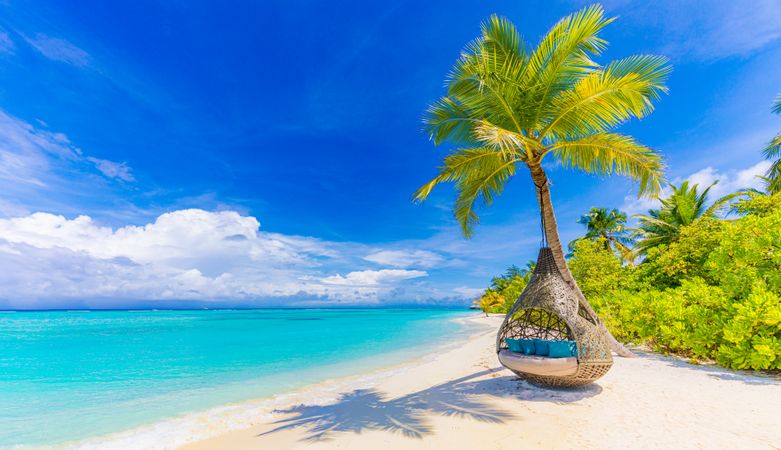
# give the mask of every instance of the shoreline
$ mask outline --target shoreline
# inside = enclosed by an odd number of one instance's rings
[[[781,412],[781,381],[772,377],[744,373],[712,366],[692,365],[673,357],[640,351],[637,358],[617,358],[613,370],[594,384],[569,390],[540,388],[519,380],[498,364],[494,349],[495,331],[502,318],[481,316],[470,319],[485,323],[488,329],[455,348],[404,366],[403,375],[376,378],[371,386],[343,384],[346,390],[333,389],[330,399],[306,398],[292,401],[263,417],[255,417],[244,424],[249,426],[182,446],[186,450],[249,449],[254,448],[295,449],[439,449],[594,448],[623,449],[627,448],[680,449],[712,448],[725,449],[758,448],[781,449],[781,429],[777,426]]]
[[[228,403],[201,411],[192,412],[125,430],[76,441],[71,441],[43,447],[53,449],[145,448],[165,450],[178,448],[236,430],[251,427],[259,417],[270,418],[275,410],[301,401],[315,399],[322,401],[335,400],[340,393],[357,387],[371,388],[385,379],[404,373],[406,369],[422,364],[442,351],[450,351],[482,334],[489,332],[493,334],[495,330],[483,321],[484,316],[447,319],[463,323],[464,331],[456,342],[452,342],[436,351],[428,351],[389,365],[376,366],[368,363],[369,367],[349,375],[339,375],[291,390],[237,402]],[[368,360],[362,359],[351,362],[344,367],[360,367],[379,357],[373,357]],[[415,350],[409,349],[391,355],[404,358],[404,354]],[[176,430],[173,436],[169,430]],[[161,435],[166,437],[161,443]]]
[[[126,448],[203,450],[264,448],[293,449],[429,449],[602,448],[614,449],[781,448],[781,430],[776,423],[781,414],[781,379],[711,366],[692,365],[678,358],[638,350],[638,358],[616,358],[613,370],[594,384],[570,390],[540,388],[519,380],[498,364],[494,349],[495,332],[503,317],[478,315],[456,319],[471,322],[475,327],[453,343],[404,362],[350,376],[330,379],[290,392],[224,406],[69,445],[68,448]]]

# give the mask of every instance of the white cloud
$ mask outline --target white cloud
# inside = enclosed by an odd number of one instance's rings
[[[477,288],[461,286],[453,289],[453,292],[463,297],[472,299],[477,298],[482,295],[486,288]]]
[[[709,192],[709,199],[714,200],[742,189],[761,188],[762,182],[756,177],[766,173],[770,166],[770,161],[763,160],[743,170],[730,170],[723,173],[710,166],[693,173],[685,178],[677,177],[671,183],[677,186],[688,179],[690,185],[697,184],[700,192],[708,186],[717,181],[719,182],[713,186]],[[620,209],[627,214],[645,214],[649,209],[658,208],[660,204],[657,199],[645,198],[637,198],[633,196],[625,196],[624,203]],[[660,194],[661,199],[671,194],[670,187],[665,187]]]
[[[707,167],[699,171],[694,173],[688,177],[690,184],[697,184],[701,190],[715,182],[718,181],[709,191],[709,195],[714,199],[737,191],[742,189],[753,188],[761,188],[762,182],[756,177],[766,174],[771,165],[769,161],[763,160],[745,169],[737,171],[730,171],[726,173],[721,173],[712,167]],[[678,180],[679,183],[685,180]]]
[[[306,301],[359,303],[396,302],[425,302],[458,299],[454,293],[444,294],[429,286],[409,285],[407,281],[428,276],[425,271],[396,269],[344,271],[346,275],[328,275],[340,271],[338,267],[353,266],[356,258],[350,253],[363,248],[357,244],[331,243],[314,238],[261,232],[257,219],[231,211],[213,212],[192,209],[169,212],[142,226],[126,226],[115,229],[99,225],[86,215],[70,219],[58,215],[40,213],[0,220],[0,307],[34,307],[44,302],[91,301],[93,306],[110,306],[116,302],[144,300],[199,300],[223,302],[287,298],[300,303]]]
[[[94,164],[97,169],[104,175],[109,178],[114,178],[129,182],[135,181],[130,168],[125,162],[115,162],[108,160],[91,157],[87,157],[86,160]]]
[[[417,267],[428,268],[433,267],[443,262],[444,258],[440,255],[431,251],[421,250],[381,250],[372,253],[364,257],[365,260],[379,264],[388,266],[405,268],[412,267]]]
[[[39,33],[34,36],[25,38],[28,44],[42,55],[52,60],[66,63],[78,66],[85,66],[89,64],[90,60],[90,56],[87,52],[68,41],[64,39],[51,37],[44,34]]]
[[[426,272],[417,270],[389,269],[381,270],[367,270],[350,272],[345,277],[339,274],[324,278],[322,281],[327,284],[354,286],[373,286],[415,278],[424,277],[428,275]]]

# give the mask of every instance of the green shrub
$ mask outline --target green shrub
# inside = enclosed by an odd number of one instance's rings
[[[621,341],[644,344],[658,351],[677,354],[697,360],[714,360],[724,366],[738,369],[781,370],[781,193],[774,196],[758,195],[738,203],[736,210],[743,215],[733,220],[700,219],[682,228],[678,237],[671,243],[649,250],[644,261],[636,266],[625,265],[599,240],[578,239],[568,264],[582,291],[610,331]],[[506,275],[493,280],[495,290],[506,301],[502,308],[506,311],[526,286],[526,278]]]
[[[752,213],[734,220],[703,219],[683,228],[675,242],[650,250],[645,261],[634,268],[622,266],[617,259],[601,251],[599,243],[579,241],[568,264],[585,295],[615,337],[623,341],[645,344],[658,351],[677,354],[699,360],[714,360],[727,367],[742,369],[781,369],[781,206],[781,196],[772,197],[762,196],[741,203],[743,210]]]

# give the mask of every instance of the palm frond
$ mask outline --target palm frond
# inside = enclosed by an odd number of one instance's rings
[[[572,88],[563,91],[553,98],[544,115],[550,119],[540,133],[543,137],[550,133],[558,137],[571,138],[607,131],[632,118],[643,118],[653,111],[653,102],[659,99],[662,93],[668,92],[664,82],[671,71],[671,67],[665,57],[653,55],[634,55],[611,63],[603,69],[593,71],[576,82]]]
[[[732,200],[736,198],[744,196],[746,192],[742,190],[740,191],[723,196],[718,199],[709,207],[703,212],[702,216],[708,217],[712,217],[720,213],[727,208]]]
[[[443,97],[431,105],[428,109],[424,118],[425,130],[434,143],[438,145],[448,139],[452,139],[454,142],[465,143],[469,141],[471,137],[474,124],[474,120],[469,112],[461,105],[449,97]]]
[[[446,156],[440,169],[440,173],[433,179],[417,190],[413,195],[413,201],[422,202],[428,197],[435,186],[442,183],[458,181],[462,178],[469,177],[474,170],[478,169],[484,164],[491,165],[494,159],[500,158],[503,156],[492,149],[482,148],[466,148],[456,150],[452,153]]]
[[[513,23],[506,18],[494,14],[481,24],[481,29],[483,42],[486,47],[494,48],[499,51],[507,58],[512,57],[522,59],[526,57],[526,45],[522,37]]]
[[[477,205],[491,205],[495,197],[501,194],[507,181],[515,174],[517,160],[504,158],[501,153],[495,153],[496,157],[483,159],[481,165],[470,172],[469,176],[460,178],[456,185],[457,196],[454,208],[454,214],[464,236],[471,237],[473,233],[473,227],[480,222],[475,210]]]
[[[773,138],[763,151],[763,154],[766,159],[770,159],[777,158],[781,157],[781,133]]]
[[[481,25],[482,36],[468,44],[448,76],[448,96],[453,98],[470,110],[474,116],[483,118],[502,127],[519,132],[522,128],[513,106],[520,93],[516,80],[523,71],[528,58],[522,38],[510,20],[493,15]]]
[[[647,215],[638,214],[631,217],[638,219],[641,225],[647,225],[657,229],[678,230],[678,224],[672,223],[660,218]],[[634,231],[648,231],[644,228],[635,228]]]
[[[603,28],[615,19],[604,17],[604,11],[601,5],[595,4],[584,8],[563,18],[550,29],[530,56],[527,69],[524,74],[523,82],[528,91],[527,96],[533,106],[531,117],[532,124],[538,122],[543,110],[552,97],[568,87],[578,78],[599,65],[590,58],[600,54],[607,47],[607,42],[597,35]]]
[[[660,155],[655,151],[636,142],[633,138],[615,133],[601,133],[579,139],[559,141],[555,143],[550,147],[556,159],[561,162],[563,166],[577,169],[599,175],[607,175],[614,173],[631,177],[640,182],[639,195],[655,195],[660,191],[664,168]]]
[[[532,158],[535,151],[542,148],[538,142],[532,139],[527,138],[524,134],[511,131],[500,127],[483,120],[478,122],[473,129],[473,138],[484,146],[489,147],[512,156],[527,160]]]
[[[455,182],[457,196],[454,208],[454,214],[465,236],[470,237],[473,232],[473,227],[480,221],[474,209],[478,203],[487,205],[491,204],[496,196],[501,194],[506,182],[515,172],[517,159],[489,148],[469,148],[458,150],[446,156],[439,175],[416,191],[413,196],[414,200],[420,202],[426,199],[436,185],[445,182]]]

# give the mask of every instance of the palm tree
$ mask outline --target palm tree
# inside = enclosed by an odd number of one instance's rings
[[[581,239],[586,239],[594,241],[602,238],[606,249],[613,252],[631,263],[633,260],[631,246],[634,245],[634,240],[630,234],[626,227],[627,216],[623,213],[615,209],[598,208],[592,207],[588,214],[582,216],[577,222],[585,225],[587,230],[586,235],[571,242],[569,246],[571,252],[575,243]]]
[[[767,173],[767,190],[772,193],[781,192],[781,133],[779,133],[768,145],[764,150],[764,157],[769,160],[775,159]],[[776,99],[771,111],[777,114],[781,114],[781,94]]]
[[[536,260],[529,260],[523,269],[521,269],[519,273],[522,278],[528,283],[533,273],[536,268]]]
[[[505,302],[502,296],[496,292],[490,290],[485,293],[478,299],[473,302],[475,304],[488,316],[488,313],[495,308],[500,306]]]
[[[493,15],[482,24],[480,37],[466,46],[447,79],[447,95],[432,104],[425,118],[426,130],[436,145],[448,140],[458,146],[445,159],[438,175],[413,195],[418,202],[426,199],[437,184],[454,181],[457,193],[454,214],[465,236],[470,237],[479,219],[475,209],[478,204],[490,205],[518,169],[527,168],[536,187],[544,232],[561,274],[577,293],[582,306],[597,323],[601,323],[582,294],[567,267],[552,206],[547,175],[541,163],[549,155],[565,167],[600,175],[621,174],[640,181],[639,194],[654,194],[660,190],[663,168],[660,155],[631,137],[611,131],[632,118],[642,118],[653,112],[653,103],[666,91],[665,80],[671,69],[665,57],[646,55],[637,55],[600,65],[592,59],[606,48],[607,43],[598,33],[614,19],[604,17],[602,6],[593,5],[565,17],[552,27],[536,48],[529,47],[510,20]],[[611,337],[614,350],[622,354],[632,355]]]
[[[708,193],[717,182],[713,183],[699,194],[697,183],[689,187],[689,181],[684,181],[679,188],[670,184],[672,191],[669,197],[660,200],[662,206],[658,209],[650,209],[647,215],[638,215],[632,216],[639,220],[639,227],[635,229],[636,235],[639,239],[634,251],[638,254],[645,254],[651,248],[661,245],[666,245],[677,239],[682,227],[689,225],[698,219],[705,217],[714,217],[734,198],[745,193],[743,191],[721,197],[714,202],[710,207],[705,207],[708,203]]]

